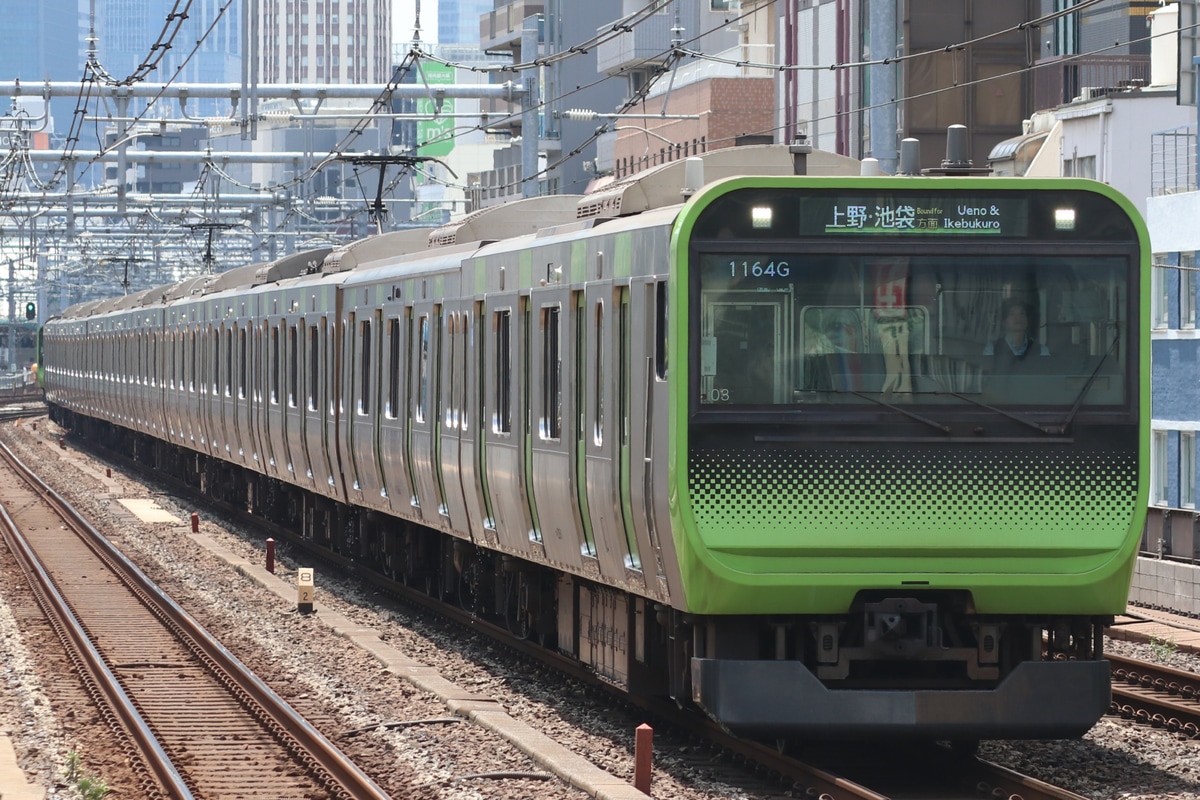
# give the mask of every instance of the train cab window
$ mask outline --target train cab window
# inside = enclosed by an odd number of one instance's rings
[[[539,431],[541,439],[557,439],[561,437],[562,382],[561,367],[561,330],[560,325],[561,309],[557,306],[543,307],[541,316],[542,328],[542,357],[541,374],[542,404]]]
[[[370,319],[360,322],[359,331],[360,347],[358,364],[359,370],[359,383],[360,391],[357,406],[357,413],[362,416],[371,413],[370,397],[372,364],[372,347],[371,324]]]
[[[512,370],[511,347],[511,310],[506,309],[496,312],[495,317],[496,346],[495,355],[495,382],[496,410],[493,423],[493,431],[499,433],[510,433],[512,429]]]
[[[288,330],[288,406],[293,408],[297,407],[298,401],[299,360],[298,325],[291,325]]]
[[[1128,363],[1134,313],[1128,256],[1096,252],[1022,253],[1016,248],[914,256],[808,252],[768,258],[716,255],[703,257],[697,354],[700,406],[744,405],[845,404],[871,408],[883,401],[980,408],[980,404],[1024,406],[1124,406],[1129,400]]]
[[[390,318],[387,323],[388,353],[388,370],[387,377],[388,383],[385,416],[390,419],[397,419],[399,411],[399,399],[401,380],[401,330],[399,318]]]

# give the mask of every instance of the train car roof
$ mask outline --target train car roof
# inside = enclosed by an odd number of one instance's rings
[[[430,235],[435,229],[431,227],[423,227],[398,230],[373,236],[335,248],[326,256],[321,272],[329,273],[351,270],[376,261],[393,258],[399,255],[420,252],[428,248]]]
[[[116,301],[111,308],[105,309],[109,311],[116,311],[137,308],[147,303],[147,301],[154,302],[158,300],[158,295],[161,294],[161,287],[151,287],[153,288],[141,290],[135,293],[122,296],[115,299]]]
[[[163,303],[170,303],[200,293],[207,284],[216,277],[211,274],[202,274],[163,288]]]
[[[545,195],[512,201],[500,205],[483,208],[434,230],[429,235],[429,247],[439,247],[474,242],[488,242],[534,233],[541,229],[574,221],[577,217],[576,208],[583,195]]]
[[[600,188],[584,196],[578,203],[577,214],[578,218],[628,216],[682,202],[681,192],[685,182],[686,158],[644,169],[626,179]],[[793,158],[788,145],[774,144],[723,148],[698,155],[704,166],[703,179],[706,183],[730,177],[749,175],[794,175],[795,169]],[[860,175],[861,164],[859,160],[815,149],[807,155],[807,175]]]
[[[88,316],[92,310],[106,301],[105,299],[94,299],[74,304],[63,310],[60,315],[62,319],[77,318]]]
[[[239,288],[247,288],[269,283],[275,283],[319,271],[333,247],[322,247],[289,255],[272,262],[262,262],[232,269],[219,274],[201,287],[200,292],[206,295]]]

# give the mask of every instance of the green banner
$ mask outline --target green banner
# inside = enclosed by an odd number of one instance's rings
[[[418,148],[418,155],[425,156],[442,157],[448,155],[453,148],[452,136],[454,125],[452,115],[455,109],[455,100],[448,98],[443,100],[440,112],[436,106],[435,100],[429,97],[416,100],[416,112],[430,118],[417,122],[418,141],[424,144]],[[421,62],[421,73],[431,89],[439,84],[443,85],[454,84],[456,68],[438,63],[426,62]],[[435,112],[446,116],[435,117]],[[418,75],[418,85],[420,85],[420,75]]]

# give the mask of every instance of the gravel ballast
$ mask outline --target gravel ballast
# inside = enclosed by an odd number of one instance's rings
[[[383,669],[378,661],[218,557],[188,533],[191,512],[200,512],[200,533],[251,564],[263,563],[263,536],[220,521],[112,468],[113,478],[106,475],[107,464],[57,442],[63,433],[44,418],[0,427],[0,438],[45,478],[214,635],[397,798],[581,798],[588,795],[548,775],[546,769],[502,737],[467,721],[375,730],[349,737],[340,734],[388,722],[449,718],[446,704]],[[346,581],[318,574],[316,603],[378,632],[383,640],[467,690],[494,699],[512,716],[624,780],[632,782],[634,729],[642,721],[573,682],[532,667],[490,641],[409,612]],[[980,756],[1098,800],[1200,796],[1200,742],[1107,716],[1079,741],[984,741]],[[8,605],[9,592],[0,591],[0,657],[5,665],[5,691],[0,696],[0,729],[9,732],[23,770],[52,797],[74,796],[62,774],[70,753],[79,752],[89,763],[108,764],[96,738],[83,739],[77,711],[66,720],[46,686],[64,681],[60,662],[45,657]],[[763,789],[761,783],[712,758],[683,734],[656,732],[653,796],[683,800],[784,797],[784,788]],[[150,498],[178,522],[145,524],[118,502],[124,498]],[[1163,657],[1162,647],[1109,641],[1111,651]],[[298,566],[286,546],[278,547],[276,574],[291,581]],[[1200,659],[1184,653],[1168,653],[1173,667],[1200,672]],[[136,787],[120,787],[119,797],[136,797]]]

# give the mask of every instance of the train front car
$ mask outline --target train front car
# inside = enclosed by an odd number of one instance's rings
[[[1135,209],[1121,195],[1095,182],[951,178],[735,178],[710,186],[690,201],[675,226],[672,365],[676,366],[671,461],[673,522],[688,611],[693,614],[692,696],[708,714],[736,732],[775,737],[899,735],[954,739],[1073,737],[1086,732],[1109,707],[1109,670],[1103,655],[1103,627],[1125,604],[1148,497],[1148,237]]]

